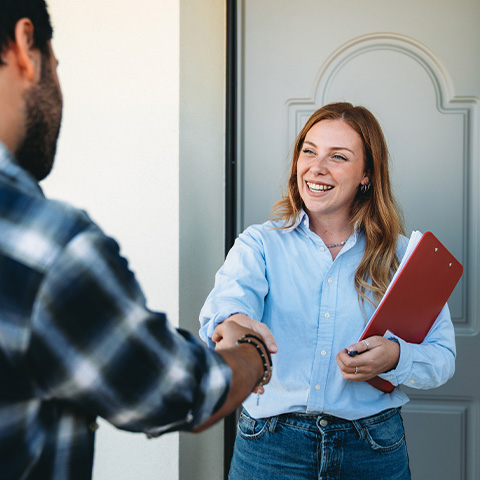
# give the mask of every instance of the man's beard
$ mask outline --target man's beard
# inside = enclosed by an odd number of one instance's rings
[[[40,82],[24,93],[26,116],[26,128],[25,135],[15,154],[17,160],[20,166],[32,174],[37,181],[44,179],[50,172],[53,166],[62,113],[62,96],[53,74],[49,58],[45,53],[42,57],[42,68]]]

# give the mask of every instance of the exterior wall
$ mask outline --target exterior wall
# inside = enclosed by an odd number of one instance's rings
[[[58,71],[64,94],[64,116],[55,169],[43,185],[48,196],[66,201],[87,210],[106,232],[117,239],[144,289],[150,308],[165,311],[173,323],[178,323],[179,289],[179,0],[141,0],[135,3],[125,0],[84,0],[80,2],[47,0],[55,29],[53,46],[60,63]],[[173,480],[178,478],[179,435],[170,434],[155,440],[147,440],[144,435],[122,432],[102,421],[97,437],[94,473],[95,480],[143,478]]]
[[[215,272],[224,261],[225,146],[225,0],[180,0],[180,293],[180,326],[194,332],[199,332],[198,314],[213,284]],[[223,422],[219,422],[216,426],[199,435],[180,433],[180,480],[223,480]]]

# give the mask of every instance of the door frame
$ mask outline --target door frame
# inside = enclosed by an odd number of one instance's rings
[[[226,123],[225,160],[225,257],[232,246],[238,233],[237,228],[238,195],[237,182],[238,175],[237,132],[238,105],[237,98],[237,0],[226,0]],[[224,419],[224,479],[227,480],[234,447],[238,412],[234,412]]]

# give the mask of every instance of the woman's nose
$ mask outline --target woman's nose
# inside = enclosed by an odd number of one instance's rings
[[[327,171],[327,164],[326,159],[322,156],[317,156],[310,169],[314,174],[319,175],[325,174]]]

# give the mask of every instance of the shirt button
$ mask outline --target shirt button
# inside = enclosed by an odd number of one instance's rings
[[[319,391],[321,387],[319,386],[321,385],[317,384],[315,386],[315,390]]]
[[[324,350],[322,350],[321,353],[322,356],[324,356],[328,353]]]
[[[320,426],[325,427],[328,425],[328,421],[325,419],[321,419],[319,423],[320,423]]]
[[[91,432],[96,432],[94,431],[98,430],[99,426],[97,422],[93,422],[89,424],[88,427]]]
[[[413,385],[414,383],[415,385],[415,380],[411,379],[409,383]]]
[[[328,281],[329,284],[332,284],[333,283],[333,279],[331,278],[329,278]]]
[[[331,318],[330,317],[330,315],[327,311],[327,313],[325,313],[324,317],[327,319]]]
[[[320,249],[322,252],[325,251],[325,247],[321,246]]]

